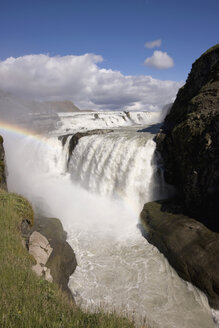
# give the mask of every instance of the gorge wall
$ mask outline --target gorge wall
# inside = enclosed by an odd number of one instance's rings
[[[219,153],[218,149],[219,143],[218,131],[219,127],[219,43],[204,53],[200,58],[196,60],[188,77],[185,85],[180,89],[170,112],[167,116],[160,132],[156,137],[157,149],[163,157],[165,170],[165,178],[167,182],[176,186],[183,203],[185,213],[199,220],[213,230],[218,231],[216,219],[218,211],[219,201]]]
[[[218,276],[219,268],[218,264],[219,244],[218,224],[219,174],[219,153],[218,149],[219,143],[218,131],[219,127],[219,43],[204,53],[193,65],[185,85],[180,89],[170,112],[167,116],[164,123],[156,137],[157,151],[161,153],[164,163],[164,172],[166,181],[176,187],[177,197],[173,199],[147,203],[141,213],[141,221],[146,231],[146,239],[158,248],[167,258],[170,263],[182,278],[191,282],[205,292],[212,307],[219,309],[219,281]]]

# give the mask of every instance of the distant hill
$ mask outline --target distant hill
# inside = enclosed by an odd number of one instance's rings
[[[71,101],[37,101],[15,95],[15,94],[7,92],[0,90],[0,121],[2,121],[14,124],[18,124],[38,132],[47,132],[54,129],[57,123],[60,119],[57,113],[60,112],[66,112],[71,113],[76,112],[80,112],[80,109],[74,105]]]
[[[0,118],[5,118],[9,119],[11,117],[21,118],[26,117],[27,114],[46,114],[62,112],[78,112],[81,110],[70,101],[66,100],[60,101],[37,101],[22,97],[15,95],[11,93],[0,90]]]
[[[77,112],[81,110],[76,106],[72,103],[74,102],[69,101],[65,100],[67,101],[47,101],[43,104],[48,105],[48,109],[50,109],[56,112]]]

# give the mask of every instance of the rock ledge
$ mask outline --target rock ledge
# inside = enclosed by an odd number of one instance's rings
[[[219,234],[211,231],[199,222],[191,218],[178,213],[172,213],[178,211],[177,207],[169,201],[148,202],[144,207],[141,213],[141,222],[146,231],[146,236],[147,240],[159,249],[165,256],[181,277],[197,286],[207,295],[210,306],[219,310]]]

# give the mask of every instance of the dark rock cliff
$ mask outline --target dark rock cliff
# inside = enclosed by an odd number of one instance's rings
[[[141,221],[146,231],[145,236],[149,242],[156,246],[167,258],[170,263],[182,278],[191,282],[205,292],[212,307],[219,309],[219,234],[208,229],[218,231],[218,223],[217,225],[219,198],[219,139],[218,132],[219,126],[219,43],[201,56],[193,65],[185,85],[179,91],[175,101],[160,130],[156,137],[157,147],[157,152],[161,154],[164,162],[165,176],[166,181],[175,186],[178,193],[176,199],[146,203],[141,214]]]
[[[1,135],[0,137],[0,188],[6,190],[7,190],[6,179],[5,158],[5,154],[3,144],[3,139]]]
[[[219,43],[204,53],[193,65],[185,85],[180,89],[170,112],[167,116],[161,129],[156,138],[157,145],[157,149],[163,157],[165,169],[165,178],[167,182],[176,186],[183,204],[185,213],[199,220],[213,230],[218,231],[218,226],[216,220],[218,215],[219,205],[219,138],[218,134],[219,124]]]
[[[201,223],[186,216],[179,213],[180,209],[175,202],[167,201],[148,202],[144,207],[141,213],[141,221],[146,231],[146,236],[147,240],[158,248],[167,258],[169,262],[183,279],[191,282],[202,290],[207,295],[210,306],[219,310],[219,263],[218,259],[219,249],[219,234],[211,231]]]

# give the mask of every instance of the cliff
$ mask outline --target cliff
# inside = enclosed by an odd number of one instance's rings
[[[210,306],[219,309],[219,267],[218,263],[219,245],[219,234],[207,228],[218,231],[217,219],[218,215],[219,183],[219,157],[218,146],[219,140],[218,136],[219,120],[219,43],[202,55],[193,65],[185,85],[179,90],[176,99],[159,132],[156,137],[157,147],[156,151],[161,153],[164,162],[165,176],[166,181],[176,187],[177,197],[171,200],[158,201],[145,204],[141,214],[141,221],[146,231],[145,236],[149,242],[156,246],[167,258],[170,263],[181,277],[197,286],[207,295]]]
[[[0,188],[6,190],[7,190],[6,181],[6,171],[5,166],[6,168],[5,161],[5,154],[3,144],[3,139],[1,135],[0,138]]]
[[[157,145],[157,149],[163,157],[165,170],[165,178],[167,182],[176,186],[178,193],[183,205],[183,211],[187,214],[197,219],[213,230],[218,231],[217,219],[219,207],[219,144],[218,132],[219,126],[219,43],[204,53],[200,58],[196,60],[188,77],[186,83],[179,91],[170,112],[167,116],[161,129],[156,138]]]

